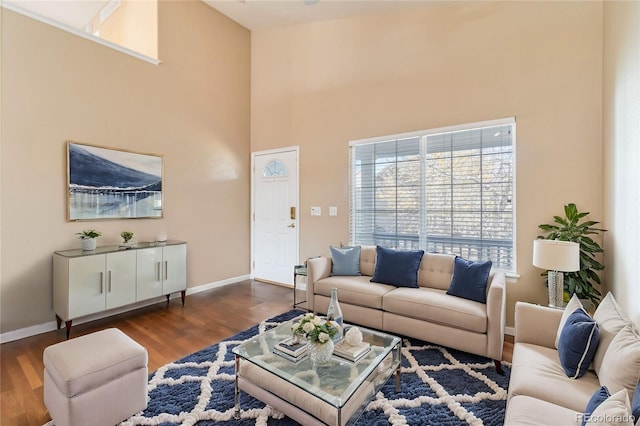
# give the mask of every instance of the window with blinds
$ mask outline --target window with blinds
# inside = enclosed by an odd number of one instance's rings
[[[471,260],[492,260],[494,268],[510,272],[515,272],[514,226],[514,168],[515,120],[511,118],[387,137],[351,142],[350,241],[357,244],[374,245],[403,249],[422,249],[428,252],[456,254]]]

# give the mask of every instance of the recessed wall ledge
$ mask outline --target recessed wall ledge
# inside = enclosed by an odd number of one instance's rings
[[[520,275],[516,273],[512,272],[505,272],[506,281],[510,283],[517,283],[520,277]]]
[[[1,7],[28,17],[63,30],[78,36],[84,38],[126,54],[155,65],[159,65],[161,61],[117,44],[77,29],[65,24],[43,16],[10,3],[0,1],[0,5]]]

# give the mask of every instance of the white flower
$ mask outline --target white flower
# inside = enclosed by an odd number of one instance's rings
[[[303,329],[305,333],[309,333],[314,330],[315,327],[313,323],[311,322],[307,322],[303,324]]]
[[[322,318],[318,317],[314,317],[313,320],[313,324],[318,326],[323,324],[324,322],[324,320]]]
[[[322,343],[323,343],[327,342],[330,338],[329,334],[322,332],[318,334],[318,341]]]
[[[309,318],[309,319],[314,317],[314,314],[310,312],[306,314],[305,317],[305,318]]]
[[[296,330],[300,327],[300,323],[298,322],[294,323],[292,326],[292,330],[296,331],[294,330]]]

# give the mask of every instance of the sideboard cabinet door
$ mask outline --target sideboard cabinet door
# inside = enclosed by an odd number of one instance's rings
[[[106,270],[105,274],[106,304],[107,310],[136,302],[136,253],[133,251],[125,251],[106,254]]]
[[[105,264],[106,260],[105,255],[95,255],[77,258],[68,259],[68,284],[69,288],[68,295],[68,309],[70,318],[75,318],[105,310],[106,305],[105,286]]]
[[[137,299],[139,301],[161,296],[163,295],[162,288],[162,259],[163,247],[155,247],[137,250]]]
[[[167,246],[163,247],[163,294],[168,294],[179,291],[184,291],[186,288],[186,244],[181,245]]]

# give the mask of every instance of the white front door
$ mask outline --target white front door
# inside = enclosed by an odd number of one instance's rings
[[[253,236],[252,240],[253,270],[254,279],[293,285],[293,270],[298,261],[298,219],[299,215],[298,202],[298,148],[287,148],[285,149],[253,153]]]

